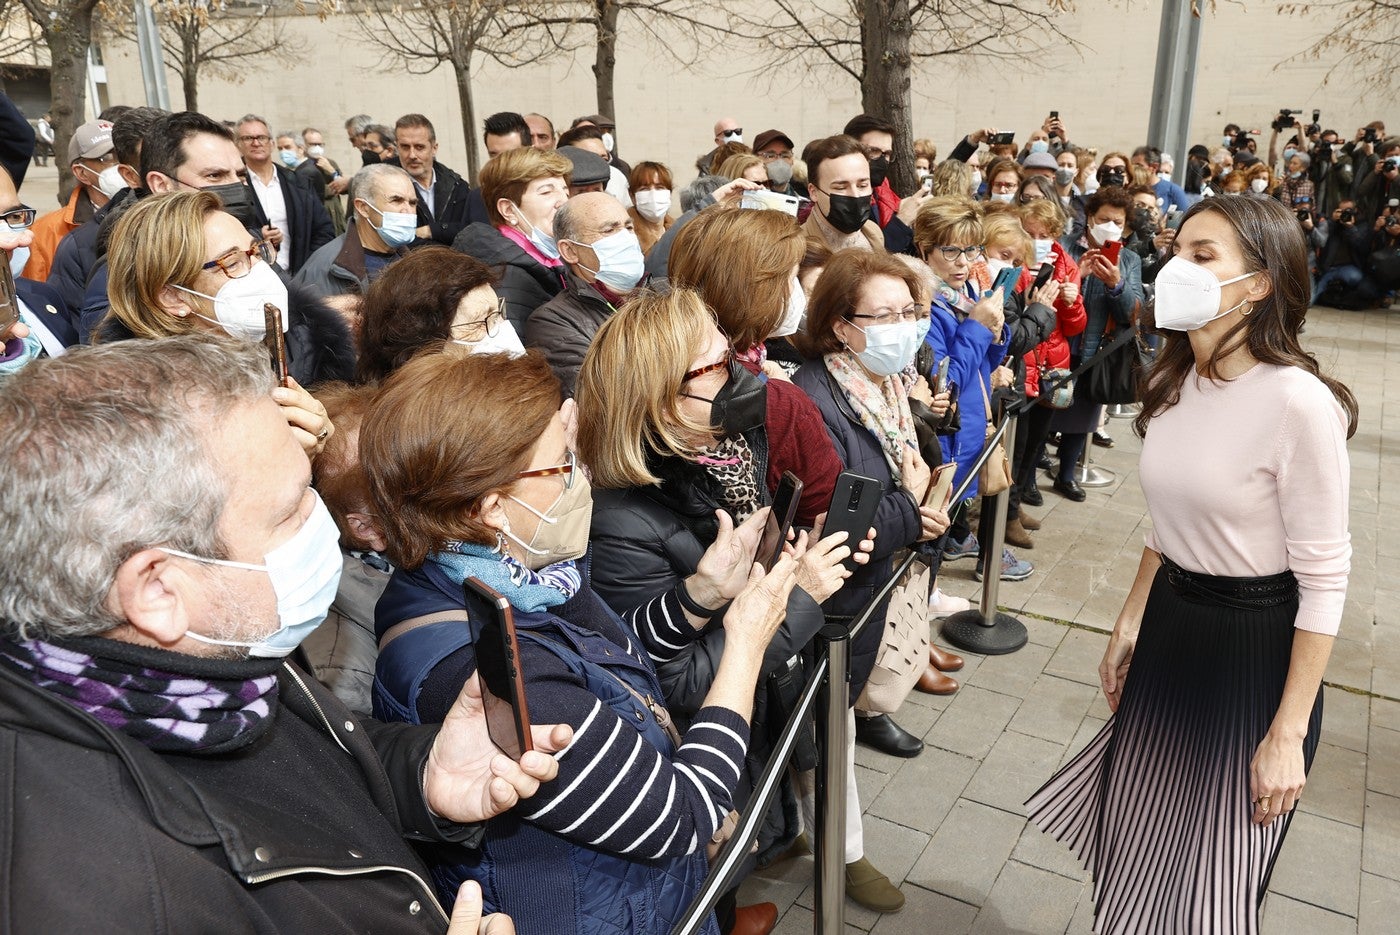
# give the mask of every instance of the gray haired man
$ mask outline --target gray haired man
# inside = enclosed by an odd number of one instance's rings
[[[351,217],[345,232],[313,253],[293,280],[324,297],[363,294],[386,267],[400,256],[414,240],[417,218],[417,194],[411,178],[406,171],[396,166],[376,164],[364,167],[352,178],[349,190]]]
[[[406,838],[470,843],[480,830],[473,825],[511,806],[556,774],[551,753],[569,742],[568,728],[536,728],[535,750],[517,763],[492,750],[473,679],[441,726],[388,725],[357,717],[287,657],[325,615],[341,570],[336,528],[310,483],[310,466],[271,396],[272,375],[263,348],[218,335],[118,342],[30,363],[0,389],[0,676],[0,783],[9,791],[0,857],[7,927],[15,931],[282,931],[467,932],[466,920],[449,922]]]

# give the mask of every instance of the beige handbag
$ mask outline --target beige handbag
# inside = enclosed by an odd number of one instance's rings
[[[999,441],[979,472],[978,480],[980,496],[994,496],[1010,488],[1012,481],[1012,470],[1005,452],[1004,442]],[[979,379],[983,397],[986,416],[986,427],[984,439],[990,439],[996,432],[986,384],[979,374]]]
[[[893,713],[899,708],[929,664],[929,613],[928,602],[932,577],[930,565],[917,559],[892,590],[881,641],[873,669],[855,706],[860,712]],[[895,555],[896,564],[903,563],[904,553]]]

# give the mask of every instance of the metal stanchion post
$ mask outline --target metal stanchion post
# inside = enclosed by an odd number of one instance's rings
[[[941,628],[943,638],[957,648],[985,655],[1007,654],[1020,649],[1028,640],[1028,629],[1016,618],[997,609],[999,590],[1002,546],[1004,539],[1010,489],[1001,491],[995,498],[993,534],[990,542],[981,542],[981,559],[984,563],[983,590],[980,607],[956,613],[944,618]],[[1014,464],[1014,447],[1017,415],[1007,415],[1007,426],[1003,439],[1008,462]]]
[[[844,625],[828,623],[818,633],[816,645],[827,654],[828,666],[816,707],[818,758],[815,787],[815,814],[816,832],[813,844],[816,867],[814,931],[817,935],[844,935],[845,883],[845,803],[849,651],[850,633]]]
[[[1116,475],[1113,471],[1093,465],[1090,459],[1090,453],[1093,443],[1092,434],[1086,440],[1076,470],[1078,484],[1082,487],[1096,488],[1110,486],[1116,481]]]
[[[1138,412],[1139,406],[1136,404],[1113,404],[1108,407],[1107,413],[1110,418],[1120,419],[1129,418],[1135,418]]]

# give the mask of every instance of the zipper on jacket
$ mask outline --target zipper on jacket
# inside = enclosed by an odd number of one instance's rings
[[[290,664],[284,663],[284,668],[299,686],[307,698],[326,729],[341,749],[348,755],[353,755],[338,736],[316,699],[294,668]]]
[[[333,868],[314,866],[291,867],[257,874],[244,874],[243,878],[246,883],[253,885],[302,874],[317,874],[343,877],[365,875],[381,872],[392,872],[404,874],[413,880],[426,896],[427,900],[437,911],[444,920],[449,920],[448,915],[437,899],[433,890],[418,874],[405,868],[389,865],[379,865],[357,868]]]

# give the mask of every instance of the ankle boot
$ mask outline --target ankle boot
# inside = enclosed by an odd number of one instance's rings
[[[1040,529],[1042,525],[1040,520],[1023,512],[1018,513],[1021,524],[1026,530],[1034,532]]]
[[[941,672],[953,672],[961,670],[965,663],[962,657],[950,651],[944,650],[930,643],[929,652],[931,664]]]
[[[950,695],[958,691],[959,685],[957,680],[930,665],[916,683],[915,688],[921,692],[936,695]]]
[[[1004,537],[1006,544],[1029,550],[1035,546],[1030,534],[1022,524],[1019,516],[1007,520]]]

